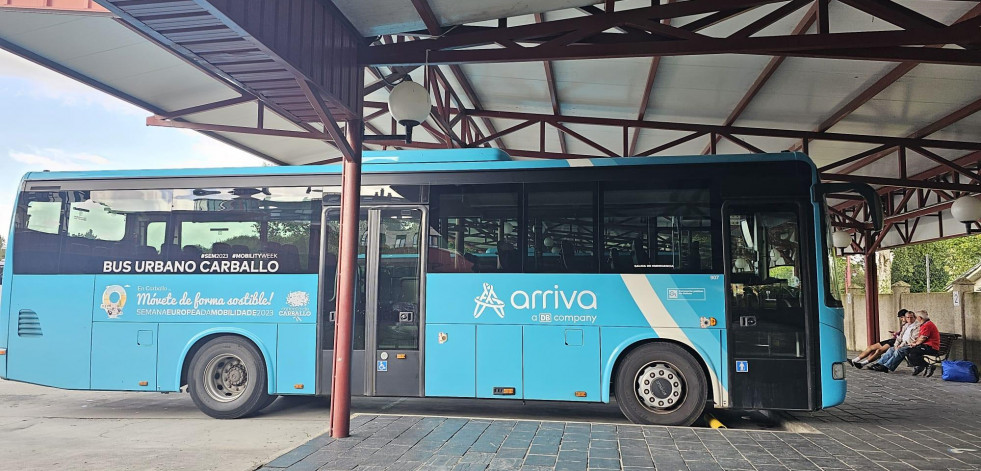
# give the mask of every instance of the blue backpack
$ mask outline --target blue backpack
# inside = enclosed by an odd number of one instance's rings
[[[979,383],[979,371],[977,367],[973,362],[967,361],[962,361],[946,360],[942,362],[942,379],[945,381],[966,382]]]

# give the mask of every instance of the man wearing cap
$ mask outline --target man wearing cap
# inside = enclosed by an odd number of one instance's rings
[[[940,347],[940,336],[939,331],[934,323],[930,319],[929,314],[924,309],[916,312],[917,321],[921,323],[919,337],[912,342],[908,355],[910,362],[914,367],[913,375],[918,375],[929,366],[923,357],[926,355],[937,355]],[[932,376],[936,367],[930,365],[926,377]]]

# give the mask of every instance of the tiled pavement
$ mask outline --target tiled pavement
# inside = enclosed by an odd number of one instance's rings
[[[640,469],[675,470],[891,470],[981,469],[981,385],[940,381],[938,371],[934,378],[912,377],[908,368],[887,374],[849,368],[849,394],[844,405],[826,411],[798,414],[793,429],[806,433],[533,421],[468,419],[408,416],[362,415],[352,418],[352,437],[338,441],[325,436],[318,437],[265,465],[261,470],[486,470],[522,469],[539,471]]]

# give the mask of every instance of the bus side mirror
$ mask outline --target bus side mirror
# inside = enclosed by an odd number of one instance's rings
[[[858,193],[863,199],[870,209],[870,216],[872,220],[873,228],[874,233],[882,230],[884,219],[883,211],[878,193],[869,185],[862,183],[820,183],[815,185],[814,197],[814,201],[819,202],[827,195],[834,193],[840,193],[851,192]]]

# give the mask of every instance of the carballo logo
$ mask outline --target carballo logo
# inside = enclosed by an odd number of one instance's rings
[[[483,283],[483,291],[481,295],[475,298],[475,302],[474,319],[479,318],[488,307],[493,309],[500,318],[505,318],[504,307],[504,302],[499,299],[495,293],[493,286],[487,283]]]
[[[117,318],[123,314],[123,308],[125,305],[127,297],[124,287],[119,285],[110,285],[105,288],[102,298],[102,303],[100,307],[106,311],[109,318],[113,319]],[[113,300],[114,296],[115,294],[115,300]]]

